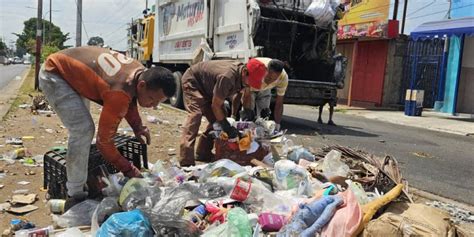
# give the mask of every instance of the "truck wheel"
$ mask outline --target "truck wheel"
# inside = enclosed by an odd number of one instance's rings
[[[183,98],[181,81],[182,73],[178,71],[177,71],[173,73],[173,74],[177,86],[175,94],[169,99],[171,105],[174,107],[182,109],[184,108]]]

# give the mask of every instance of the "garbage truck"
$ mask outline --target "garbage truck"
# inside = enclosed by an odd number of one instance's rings
[[[344,76],[335,76],[335,65],[342,62],[342,57],[335,57],[335,50],[337,21],[331,18],[329,23],[322,24],[314,17],[304,13],[313,2],[309,0],[156,0],[151,12],[146,14],[144,18],[131,25],[130,30],[132,55],[148,66],[157,65],[163,66],[173,71],[177,84],[181,85],[180,78],[187,68],[196,63],[207,60],[230,59],[245,61],[253,57],[267,57],[282,60],[285,64],[285,69],[289,76],[289,84],[285,97],[285,103],[312,105],[316,106],[336,100],[337,88],[343,88]],[[183,107],[182,91],[180,85],[176,93],[170,100],[171,106]],[[340,70],[338,75],[345,75]]]

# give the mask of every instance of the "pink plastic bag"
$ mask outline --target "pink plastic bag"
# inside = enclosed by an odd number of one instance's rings
[[[355,195],[350,189],[346,191],[338,194],[344,200],[344,204],[340,206],[340,207],[336,212],[329,223],[324,227],[320,235],[324,237],[334,236],[338,236],[342,237],[347,236],[354,236],[358,228],[362,221],[363,213]]]
[[[268,232],[279,231],[282,227],[285,224],[286,220],[285,216],[277,214],[271,213],[261,213],[258,218],[258,222],[263,230]]]

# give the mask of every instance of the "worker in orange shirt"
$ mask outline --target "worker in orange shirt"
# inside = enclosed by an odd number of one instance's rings
[[[51,105],[69,132],[68,145],[68,152],[66,160],[68,198],[66,202],[66,209],[86,198],[88,193],[84,191],[88,173],[88,161],[91,142],[95,133],[95,126],[89,110],[84,101],[84,97],[103,106],[99,120],[96,143],[105,160],[111,163],[127,177],[140,177],[141,173],[136,167],[120,154],[114,144],[113,138],[121,121],[125,118],[133,130],[135,135],[141,142],[150,144],[150,132],[143,124],[137,109],[138,105],[149,108],[156,106],[175,93],[176,85],[171,71],[162,67],[154,67],[147,69],[139,62],[124,55],[109,49],[94,47],[78,47],[63,50],[49,56],[40,70],[39,79],[39,85]]]

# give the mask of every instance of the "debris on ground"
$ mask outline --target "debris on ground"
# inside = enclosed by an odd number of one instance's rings
[[[426,205],[440,209],[448,212],[451,216],[453,223],[458,224],[462,222],[473,223],[474,223],[474,213],[471,212],[460,208],[454,205],[438,201],[429,201],[431,202],[426,202]]]
[[[35,112],[44,111],[52,111],[52,110],[45,96],[41,94],[42,95],[38,95],[34,96],[31,95],[29,96],[33,98],[32,103],[31,109],[35,114]]]

